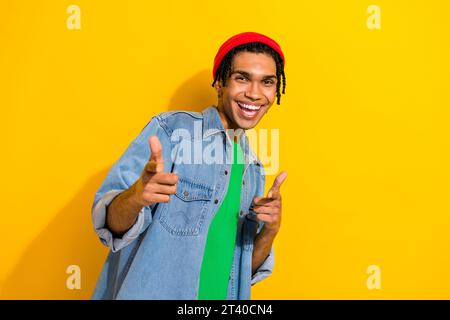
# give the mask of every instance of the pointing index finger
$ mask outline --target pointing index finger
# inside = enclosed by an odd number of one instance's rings
[[[280,196],[280,190],[279,190],[282,184],[286,178],[287,177],[287,173],[286,171],[282,171],[275,179],[273,184],[271,188],[268,193],[268,197],[271,198],[279,198]]]
[[[163,172],[164,170],[164,163],[162,153],[162,146],[157,136],[151,136],[149,139],[150,157],[149,161],[152,165],[151,164],[151,169],[155,172]]]

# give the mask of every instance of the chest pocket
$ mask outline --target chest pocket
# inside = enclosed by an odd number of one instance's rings
[[[179,176],[176,194],[171,196],[169,203],[164,204],[165,206],[160,215],[159,220],[162,226],[169,232],[174,235],[181,236],[195,236],[199,234],[206,216],[207,205],[211,200],[213,191],[212,187],[205,183],[192,178],[188,178],[184,176]]]

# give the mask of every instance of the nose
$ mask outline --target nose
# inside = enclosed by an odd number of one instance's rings
[[[254,81],[250,83],[250,84],[247,88],[246,93],[245,93],[247,98],[249,98],[253,100],[258,100],[261,96],[259,87],[257,82],[255,81]]]

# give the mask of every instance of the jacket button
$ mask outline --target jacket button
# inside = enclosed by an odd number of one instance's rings
[[[228,173],[227,169],[226,171],[225,169],[224,174],[227,175]]]
[[[243,211],[241,210],[240,212],[240,216],[243,216]]]
[[[242,184],[245,185],[245,181],[243,179]]]
[[[184,197],[188,197],[189,196],[189,192],[188,191],[184,191],[183,194]]]
[[[218,199],[215,199],[214,202],[216,205],[218,203]]]

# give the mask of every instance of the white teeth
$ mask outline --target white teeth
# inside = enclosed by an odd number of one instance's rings
[[[245,104],[239,103],[240,106],[244,108],[257,111],[258,110],[262,107],[260,106],[249,105]]]

